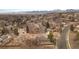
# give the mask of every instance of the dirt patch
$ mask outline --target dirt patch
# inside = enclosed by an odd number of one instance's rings
[[[70,42],[71,48],[76,49],[78,49],[79,47],[79,40],[76,40],[76,32],[70,32]]]

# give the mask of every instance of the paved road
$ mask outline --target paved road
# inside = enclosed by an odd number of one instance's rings
[[[60,49],[65,49],[69,48],[69,41],[68,43],[69,35],[69,28],[70,30],[69,26],[70,25],[66,26],[65,26],[61,34],[61,38],[58,40],[57,41],[57,48]]]

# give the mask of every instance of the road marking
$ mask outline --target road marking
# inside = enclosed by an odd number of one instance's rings
[[[68,30],[67,41],[68,46],[67,44],[68,48],[72,49],[71,48],[71,46],[69,42],[69,36],[70,30]]]
[[[58,39],[57,46],[60,50],[61,49],[65,49],[63,48],[67,49],[65,48],[71,48],[71,46],[69,40],[69,36],[70,30],[69,26],[68,26],[64,27],[64,28],[61,34],[61,38],[60,39],[62,40],[59,41]]]

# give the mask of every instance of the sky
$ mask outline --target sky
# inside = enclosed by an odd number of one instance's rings
[[[79,9],[79,1],[77,0],[0,0],[0,9],[15,9],[28,10],[28,11],[31,10],[47,10],[60,9],[62,10],[67,9]]]

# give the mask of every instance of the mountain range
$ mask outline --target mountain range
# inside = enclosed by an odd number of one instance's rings
[[[28,11],[30,10],[26,11],[28,10],[18,9],[0,9],[0,13],[3,14],[8,13],[21,14],[42,14],[47,13],[51,13],[56,12],[54,13],[58,12],[56,13],[63,12],[79,12],[79,9],[72,9],[60,10],[61,9],[49,10],[50,11],[46,10],[36,11]]]

